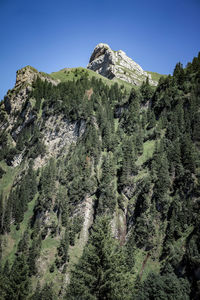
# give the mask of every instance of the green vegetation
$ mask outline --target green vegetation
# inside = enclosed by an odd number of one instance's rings
[[[165,77],[164,78],[168,76],[166,75],[157,73],[157,72],[146,71],[147,73],[151,75],[152,80],[154,80],[158,82],[161,77]]]
[[[141,156],[140,155],[136,163],[139,165],[140,165],[144,164],[147,161],[153,157],[153,155],[155,147],[155,140],[149,140],[151,141],[146,141],[143,145],[143,152]]]
[[[1,180],[0,190],[0,194],[4,193],[3,194],[4,198],[8,196],[13,183],[13,181],[17,172],[17,168],[14,169],[8,166],[7,165],[4,161],[1,161],[0,165],[3,171],[5,172],[0,180]]]
[[[65,69],[50,75],[53,79],[59,79],[60,83],[56,85],[37,77],[18,112],[12,110],[12,95],[20,91],[12,90],[1,105],[0,124],[12,124],[0,131],[0,237],[0,291],[3,300],[12,299],[131,299],[135,300],[158,299],[199,299],[200,293],[199,283],[200,239],[199,225],[200,169],[200,54],[184,69],[179,62],[174,69],[173,76],[161,76],[157,87],[151,88],[148,79],[137,89],[131,89],[130,85],[108,80],[92,71],[81,68]],[[60,148],[55,146],[60,133],[69,134],[69,138],[61,134],[61,140],[67,139],[67,144],[60,144]],[[17,167],[13,166],[18,155],[22,155]],[[57,120],[55,132],[51,122],[53,118]],[[51,144],[50,151],[44,146],[45,142]],[[58,126],[61,119],[63,126]],[[154,74],[158,80],[159,74]]]
[[[83,68],[84,67],[80,67],[76,68],[67,68],[60,70],[61,71],[51,73],[50,76],[54,79],[58,79],[62,82],[65,82],[69,80],[71,81],[73,80],[77,80],[81,78],[84,75],[88,76],[88,79],[92,79],[92,77],[95,77],[96,79],[100,79],[106,84],[111,85],[112,83],[110,80],[91,70]]]
[[[126,269],[125,258],[124,254],[119,247],[119,245],[113,240],[109,226],[109,218],[102,217],[97,219],[92,229],[92,232],[89,240],[84,250],[83,255],[73,271],[70,284],[67,290],[66,299],[101,299],[105,298],[110,299],[131,299],[131,276]]]

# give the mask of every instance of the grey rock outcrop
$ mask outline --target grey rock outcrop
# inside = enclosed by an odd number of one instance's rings
[[[42,166],[52,157],[57,157],[63,150],[67,153],[71,144],[75,144],[85,131],[86,126],[85,121],[81,119],[73,122],[71,122],[62,114],[57,115],[53,114],[47,117],[43,116],[41,113],[40,117],[34,110],[35,99],[30,97],[30,93],[33,87],[32,84],[38,76],[41,80],[49,82],[53,85],[56,85],[61,81],[52,79],[48,74],[39,72],[31,66],[27,66],[17,71],[16,83],[13,89],[8,91],[8,92],[4,99],[4,113],[6,117],[0,123],[0,128],[9,132],[10,138],[10,143],[15,146],[18,137],[23,129],[28,127],[31,124],[40,129],[40,142],[45,146],[45,153],[35,158],[34,163],[34,168],[36,169]],[[28,149],[27,149],[26,145],[23,150],[15,155],[10,163],[11,166],[16,167],[21,164]],[[20,123],[18,121],[20,115]]]
[[[46,120],[45,124],[45,128],[42,132],[44,138],[43,140],[48,152],[49,156],[53,156],[56,157],[61,151],[65,146],[65,152],[67,152],[69,148],[72,143],[76,143],[79,137],[81,137],[85,131],[85,129],[86,125],[84,120],[81,120],[73,122],[69,122],[64,116],[64,115],[63,114],[51,116]]]
[[[142,81],[146,81],[147,76],[149,79],[149,83],[155,86],[157,85],[157,81],[152,80],[151,75],[142,69],[140,65],[139,65],[127,56],[125,52],[121,50],[117,51],[113,51],[107,44],[99,43],[95,48],[92,54],[87,68],[96,72],[105,77],[109,79],[118,78],[129,83],[136,85],[141,85]]]
[[[45,80],[52,83],[53,85],[57,85],[59,82],[59,80],[55,80],[50,77],[49,75],[42,72],[37,71],[36,69],[30,66],[27,66],[17,71],[15,88],[21,87],[25,82],[26,85],[30,84],[29,85],[38,77],[36,76],[40,77],[41,80]]]
[[[9,128],[13,127],[15,123],[15,115],[19,114],[28,97],[29,94],[32,89],[32,84],[37,77],[44,81],[50,82],[54,85],[56,85],[61,81],[52,79],[49,75],[38,71],[34,68],[30,66],[27,66],[17,71],[16,76],[16,81],[15,85],[13,89],[8,91],[7,95],[5,96],[4,100],[5,109],[9,116],[8,119],[8,124]]]

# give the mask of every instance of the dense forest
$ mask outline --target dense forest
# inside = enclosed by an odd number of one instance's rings
[[[0,300],[26,299],[33,300],[68,299],[93,300],[97,299],[168,300],[200,299],[200,220],[199,216],[200,202],[200,54],[184,68],[180,63],[176,65],[172,76],[161,77],[156,87],[149,86],[148,78],[140,87],[126,86],[95,76],[90,77],[87,70],[73,69],[73,78],[55,85],[37,75],[31,87],[26,87],[26,97],[18,112],[13,110],[13,100],[16,96],[20,97],[20,90],[12,89],[0,104],[0,262]],[[49,152],[47,142],[54,133],[56,139],[64,134],[63,123],[74,130],[69,144],[63,144]],[[37,166],[38,157],[41,164]]]

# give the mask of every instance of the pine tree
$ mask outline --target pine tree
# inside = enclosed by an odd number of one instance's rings
[[[190,293],[189,284],[187,280],[183,279],[178,279],[174,273],[166,274],[162,276],[158,274],[153,273],[149,273],[147,279],[143,282],[141,287],[138,293],[135,298],[137,300],[155,299],[164,300],[171,299],[184,300],[188,300],[190,299],[189,294]]]
[[[58,256],[61,257],[60,262],[57,258],[56,262],[58,263],[56,263],[57,267],[59,267],[66,263],[68,259],[68,252],[70,239],[69,238],[69,229],[65,229],[65,232],[63,237],[60,242],[60,244],[57,249],[58,251]]]
[[[136,91],[132,90],[128,101],[129,105],[129,106],[128,110],[125,111],[123,116],[122,123],[126,133],[129,135],[131,135],[137,133],[140,126],[140,97],[138,93]]]
[[[10,232],[11,219],[12,209],[12,195],[10,194],[8,198],[9,199],[5,199],[5,206],[3,220],[3,230],[2,228],[3,233],[8,232],[6,233]]]
[[[0,195],[0,234],[4,233],[3,232],[3,197],[1,193]]]
[[[156,172],[155,182],[154,189],[154,193],[153,197],[154,197],[156,203],[156,207],[158,211],[162,212],[162,215],[165,216],[168,210],[170,204],[169,197],[170,178],[169,173],[169,166],[165,151],[165,140],[162,140],[160,144],[158,149],[155,152],[154,157],[153,172]]]
[[[153,94],[153,90],[149,83],[149,79],[147,76],[146,81],[147,82],[143,82],[140,88],[140,90],[142,97],[142,103],[144,104],[152,98]]]
[[[33,169],[33,161],[31,161],[29,167],[26,177],[26,188],[28,191],[28,202],[30,202],[34,197],[37,191],[37,182],[36,175]]]
[[[112,153],[110,152],[104,158],[102,166],[102,172],[101,181],[99,187],[98,208],[98,214],[102,214],[106,212],[113,213],[116,203],[116,191],[113,179],[116,174],[116,167],[114,159]]]
[[[134,141],[132,137],[127,137],[123,139],[123,144],[122,149],[123,147],[123,153],[122,166],[120,176],[120,182],[119,187],[122,188],[122,186],[128,183],[131,176],[136,175],[137,173],[137,168],[135,164],[136,158],[136,151],[134,145]]]
[[[40,294],[40,298],[38,299],[45,300],[55,300],[56,298],[55,299],[55,294],[53,290],[52,284],[45,284],[45,285],[42,289]]]
[[[12,289],[12,295],[10,295],[8,299],[16,300],[25,299],[26,299],[29,294],[30,286],[30,280],[28,276],[29,269],[27,264],[26,261],[24,254],[17,256],[12,267],[10,274],[10,281]]]
[[[11,300],[12,298],[12,293],[13,295],[12,288],[10,282],[9,273],[10,275],[10,268],[8,260],[7,260],[4,266],[4,269],[1,265],[0,268],[0,299],[5,300]]]
[[[185,75],[183,67],[183,66],[180,62],[176,64],[173,74],[173,76],[179,85],[182,85],[183,84],[185,79]]]
[[[26,255],[28,254],[29,236],[28,230],[26,230],[23,235],[21,240],[19,242],[17,252],[18,256],[21,252],[22,253]]]
[[[39,236],[38,238],[36,237],[33,238],[32,244],[29,250],[29,254],[27,264],[28,262],[29,270],[29,276],[35,275],[37,274],[36,259],[39,255],[40,254],[41,242],[41,237]]]
[[[149,122],[147,126],[147,130],[151,129],[151,128],[155,127],[156,123],[155,115],[153,111],[149,109],[147,113],[148,122]]]
[[[108,299],[112,300],[123,299],[131,299],[131,283],[130,274],[127,272],[125,263],[124,254],[122,250],[116,242],[111,236],[109,220],[107,217],[98,217],[92,229],[91,235],[80,260],[72,272],[71,277],[70,284],[67,290],[66,299],[79,299],[83,300]]]

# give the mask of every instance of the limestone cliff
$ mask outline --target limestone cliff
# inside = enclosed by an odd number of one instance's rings
[[[142,69],[140,65],[139,65],[127,56],[125,52],[121,50],[117,51],[113,51],[107,44],[99,43],[95,48],[92,54],[87,68],[92,70],[107,78],[111,79],[115,78],[115,77],[134,85],[140,85],[144,81],[145,81],[148,76],[149,80],[149,83],[154,86],[157,86],[157,81],[152,80],[151,75],[146,72]]]
[[[37,77],[44,81],[50,82],[54,85],[57,85],[59,82],[59,80],[55,80],[53,79],[47,74],[40,72],[39,72],[34,68],[30,66],[27,66],[17,71],[16,76],[16,81],[15,85],[13,89],[8,91],[6,97],[5,95],[4,102],[5,108],[8,114],[8,122],[6,126],[9,126],[11,129],[15,122],[16,122],[15,117],[21,110],[27,99],[29,94],[32,89],[32,84]]]
[[[40,131],[40,140],[43,144],[46,150],[42,157],[40,155],[35,158],[34,165],[35,168],[41,167],[47,162],[50,157],[57,157],[65,146],[65,151],[68,151],[70,145],[77,142],[78,138],[81,137],[85,130],[85,123],[83,120],[79,120],[72,122],[69,121],[64,114],[57,115],[53,113],[49,116],[42,115],[33,108],[35,108],[36,100],[30,97],[31,92],[33,89],[33,82],[39,77],[42,81],[46,81],[55,86],[61,81],[53,79],[47,74],[42,72],[38,72],[34,67],[27,66],[17,71],[16,76],[16,82],[14,88],[8,91],[7,95],[6,95],[2,106],[4,113],[4,118],[0,122],[0,128],[9,134],[10,138],[9,139],[11,143],[14,147],[21,133],[32,125],[34,127],[38,127]],[[11,165],[15,167],[21,164],[28,149],[26,145],[20,152],[16,154],[10,162]]]

